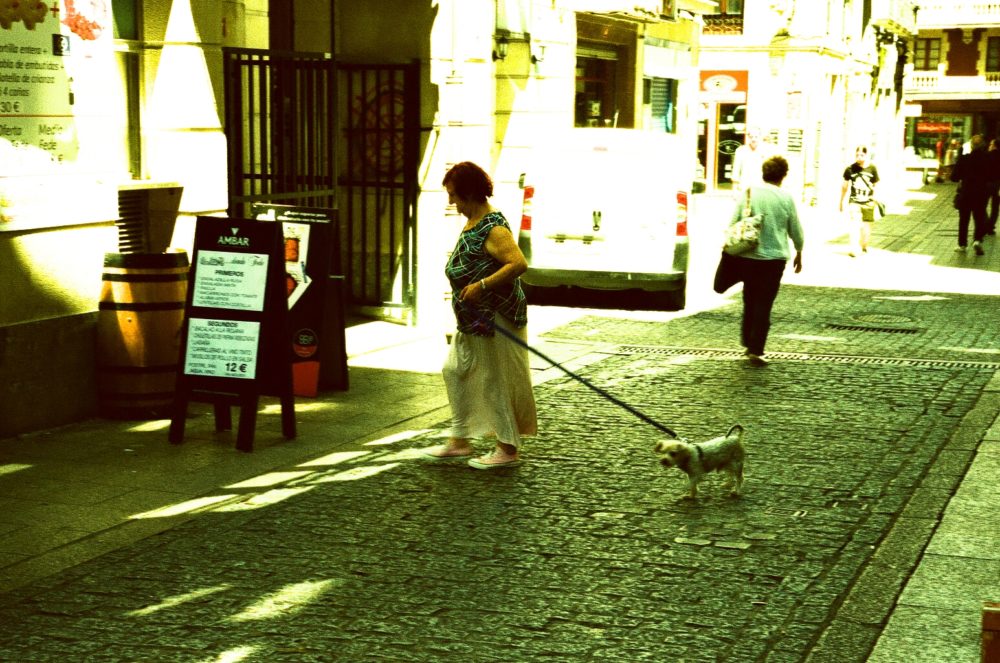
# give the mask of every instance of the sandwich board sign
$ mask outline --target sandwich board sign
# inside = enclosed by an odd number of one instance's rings
[[[171,444],[183,442],[187,406],[190,401],[208,402],[214,405],[216,430],[231,430],[230,406],[239,405],[240,416],[236,447],[242,451],[252,451],[260,395],[278,396],[281,400],[282,430],[286,438],[295,438],[294,401],[291,366],[286,346],[288,313],[284,282],[284,250],[280,224],[229,218],[200,216],[197,220],[182,336],[174,409],[169,436]]]
[[[340,273],[339,262],[337,214],[336,209],[293,206],[255,202],[250,208],[254,219],[279,222],[283,230],[285,283],[289,312],[289,350],[291,354],[294,396],[317,397],[319,388],[348,389],[348,383],[342,293],[335,290],[339,284],[329,277]]]

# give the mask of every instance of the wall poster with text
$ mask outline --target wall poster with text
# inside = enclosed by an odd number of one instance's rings
[[[116,97],[116,68],[113,48],[110,0],[22,0],[16,3],[0,2],[0,231],[112,220],[117,216],[117,186],[109,156],[114,152],[109,142],[113,132],[112,102]]]

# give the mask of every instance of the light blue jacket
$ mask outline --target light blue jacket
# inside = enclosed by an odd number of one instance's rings
[[[778,187],[768,183],[751,187],[751,210],[754,215],[763,214],[763,219],[760,243],[755,250],[740,255],[743,257],[761,260],[788,260],[790,256],[788,244],[790,238],[797,252],[802,251],[804,236],[794,200],[790,194]],[[730,225],[734,224],[742,217],[745,201],[745,192],[734,210]]]

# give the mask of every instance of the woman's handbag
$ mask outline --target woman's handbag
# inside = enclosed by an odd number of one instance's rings
[[[738,221],[727,228],[722,251],[731,255],[741,255],[756,249],[759,244],[763,214],[753,215],[751,205],[751,193],[748,187],[742,216]]]

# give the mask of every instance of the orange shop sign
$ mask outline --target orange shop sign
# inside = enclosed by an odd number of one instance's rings
[[[747,98],[748,82],[748,72],[736,70],[702,70],[700,74],[700,101],[705,102],[712,101],[734,103],[745,103]]]
[[[951,133],[952,124],[949,122],[917,121],[916,128],[917,133]]]

